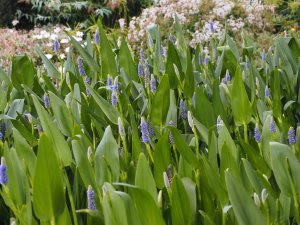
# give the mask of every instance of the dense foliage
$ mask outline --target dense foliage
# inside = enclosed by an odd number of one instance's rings
[[[258,52],[253,42],[243,33],[243,48],[239,49],[233,39],[225,33],[219,42],[213,35],[206,52],[200,44],[192,52],[184,40],[181,24],[176,20],[176,37],[170,37],[167,47],[162,46],[158,27],[148,34],[147,49],[139,53],[137,58],[123,39],[119,47],[114,41],[110,42],[100,24],[92,42],[91,34],[87,36],[87,45],[83,47],[70,35],[71,48],[65,61],[58,57],[64,68],[57,69],[40,48],[36,49],[45,66],[38,69],[26,55],[13,57],[10,75],[0,70],[1,87],[0,92],[1,143],[0,148],[1,163],[0,168],[0,222],[6,224],[74,224],[158,225],[171,224],[175,225],[208,224],[300,224],[299,198],[300,188],[298,173],[300,169],[299,82],[300,41],[291,37],[275,39],[273,47],[266,52]],[[60,47],[56,40],[53,51],[58,52]]]

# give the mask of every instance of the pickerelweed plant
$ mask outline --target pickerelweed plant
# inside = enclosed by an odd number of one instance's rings
[[[51,60],[47,58],[41,49],[36,49],[46,69],[38,70],[27,55],[12,57],[11,75],[0,70],[1,87],[0,92],[1,131],[0,152],[1,159],[0,170],[0,223],[8,224],[10,220],[22,225],[41,224],[90,224],[143,225],[242,224],[253,225],[276,224],[300,224],[300,185],[298,174],[300,170],[299,152],[300,136],[299,124],[300,40],[291,37],[275,39],[273,47],[265,52],[255,49],[255,45],[244,33],[242,50],[238,48],[235,41],[225,32],[219,40],[214,35],[207,46],[198,45],[192,52],[184,40],[180,23],[176,19],[177,35],[171,38],[163,51],[158,26],[148,34],[147,49],[133,53],[123,38],[119,46],[107,38],[102,26],[98,25],[96,42],[92,38],[95,34],[87,34],[87,45],[82,45],[70,34],[70,48],[66,60],[62,59],[63,69],[59,71]]]

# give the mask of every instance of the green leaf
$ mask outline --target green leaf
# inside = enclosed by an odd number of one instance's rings
[[[122,199],[125,206],[127,216],[128,224],[133,225],[141,225],[141,223],[137,213],[137,211],[134,206],[134,203],[132,199],[129,194],[122,192],[118,192],[119,195]]]
[[[251,105],[248,98],[242,78],[242,74],[239,65],[236,70],[235,77],[233,83],[231,94],[231,105],[234,118],[236,125],[239,126],[244,124],[248,124],[250,122],[252,114],[252,110]]]
[[[225,177],[226,175],[226,184],[228,191],[230,201],[233,207],[233,208],[238,224],[243,225],[264,225],[266,224],[266,220],[263,215],[254,203],[254,200],[252,200],[241,183],[236,178],[231,175],[229,171],[227,171]]]
[[[166,70],[169,76],[170,88],[173,89],[177,88],[179,84],[179,77],[177,77],[174,66],[175,64],[177,68],[180,76],[181,75],[182,77],[182,68],[179,56],[177,51],[173,44],[169,41],[168,44],[168,49],[166,66]]]
[[[0,113],[2,110],[3,112],[7,104],[7,93],[1,86],[0,88]]]
[[[176,146],[178,151],[187,162],[191,164],[194,168],[198,168],[199,167],[199,163],[195,155],[184,140],[179,132],[175,127],[171,127],[169,126],[168,128],[171,132]]]
[[[273,107],[273,113],[275,117],[281,117],[282,112],[281,105],[281,95],[280,78],[279,73],[277,68],[275,68],[275,69],[271,75],[270,84],[271,91],[271,95]]]
[[[166,119],[168,112],[170,104],[170,91],[168,75],[166,73],[162,78],[159,85],[157,89],[153,100],[153,104],[151,107],[151,111],[150,118],[151,116],[151,121],[153,124],[160,125],[164,123]]]
[[[17,90],[22,91],[22,87],[21,84],[25,84],[31,88],[33,87],[35,72],[34,67],[32,62],[27,55],[20,55],[18,56],[14,56],[12,59],[12,70],[11,77],[12,83]]]
[[[73,140],[72,143],[72,147],[75,159],[79,172],[84,184],[86,189],[87,189],[89,185],[92,185],[93,188],[96,189],[97,185],[96,186],[95,175],[93,169],[87,157],[87,149],[86,152],[83,148],[81,143],[77,140]]]
[[[62,162],[64,166],[67,166],[71,164],[72,160],[72,158],[70,150],[68,145],[63,136],[60,132],[56,125],[53,121],[51,117],[39,102],[37,98],[33,95],[32,94],[32,98],[39,117],[43,129],[47,134],[50,141],[53,146],[58,158]]]
[[[42,50],[38,47],[35,48],[35,49],[39,56],[41,57],[44,64],[46,68],[48,76],[50,77],[59,78],[60,76],[60,72],[56,69],[52,63],[45,55]]]
[[[137,165],[135,180],[135,185],[140,188],[143,189],[148,192],[152,196],[153,200],[157,203],[157,193],[156,186],[152,173],[150,169],[146,158],[144,154],[142,152],[139,157],[139,159]]]
[[[184,84],[184,94],[186,98],[191,98],[193,96],[194,92],[195,82],[194,78],[193,67],[191,59],[191,57],[189,49],[188,48],[186,53],[187,63],[187,67],[185,75]]]
[[[86,62],[90,69],[91,69],[95,72],[100,72],[100,68],[98,64],[88,52],[82,47],[80,43],[75,40],[71,35],[67,33],[68,37],[69,35],[70,40],[73,45],[77,50],[85,62]],[[101,38],[102,40],[102,37]]]
[[[119,114],[117,110],[107,101],[95,91],[92,87],[87,84],[86,85],[86,86],[90,93],[94,99],[103,112],[107,117],[113,124],[118,124],[118,118]]]
[[[103,211],[105,222],[105,224],[114,225],[127,225],[127,218],[126,209],[121,197],[114,191],[107,191],[104,196],[103,201]]]
[[[105,130],[103,137],[101,141],[96,150],[95,157],[94,161],[95,161],[96,180],[100,188],[101,186],[102,188],[103,183],[107,181],[108,182],[117,182],[119,179],[120,170],[119,167],[119,160],[118,147],[119,147],[113,136],[112,131],[110,126],[108,126]]]
[[[127,44],[124,38],[122,38],[121,47],[120,46],[119,57],[120,67],[122,67],[125,71],[129,79],[129,83],[132,80],[138,81],[137,67],[133,59]]]
[[[65,196],[63,184],[63,179],[62,172],[60,168],[58,160],[55,153],[55,150],[52,143],[48,137],[44,132],[40,137],[39,146],[36,164],[33,182],[33,206],[36,216],[41,220],[46,221],[52,219],[50,218],[58,217],[64,212],[65,206]]]
[[[132,156],[134,160],[137,160],[141,151],[141,144],[139,135],[137,127],[137,124],[134,115],[133,109],[131,105],[132,104],[129,104],[128,109],[130,117],[131,126],[132,132],[131,130],[132,146]]]
[[[100,44],[101,62],[101,72],[102,76],[106,77],[109,74],[113,76],[113,77],[117,75],[117,68],[115,60],[115,56],[113,52],[102,25],[99,25]],[[131,76],[131,74],[127,74],[127,75]]]
[[[142,225],[165,225],[165,223],[159,209],[151,196],[148,192],[142,189],[131,186],[130,185],[129,192],[129,193],[133,199],[135,204],[136,209],[138,213]]]
[[[36,156],[34,153],[34,152],[24,138],[17,129],[13,128],[13,133],[15,144],[16,151],[18,155],[21,160],[24,160],[24,162],[28,168],[30,174],[33,178],[33,176],[36,160]]]
[[[155,146],[154,151],[154,176],[156,183],[157,187],[161,189],[164,187],[164,182],[163,173],[171,162],[171,154],[169,142],[169,137],[168,132],[165,132],[161,138],[160,138]]]
[[[182,182],[180,178],[177,175],[173,178],[171,190],[172,188],[172,205],[171,209],[172,219],[172,224],[175,225],[181,225],[183,224],[188,225],[192,224],[193,214],[192,210],[191,209],[191,204],[190,204],[188,195]]]
[[[50,102],[54,104],[51,104],[53,111],[55,117],[57,122],[58,127],[62,133],[66,136],[70,137],[72,136],[73,124],[72,118],[71,114],[68,109],[65,102],[55,95],[54,93],[50,92],[49,91],[50,101]]]

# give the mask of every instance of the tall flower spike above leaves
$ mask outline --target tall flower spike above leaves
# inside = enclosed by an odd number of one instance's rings
[[[92,210],[96,210],[95,198],[95,194],[93,189],[91,185],[89,185],[88,188],[87,193],[88,205],[88,209]]]
[[[78,68],[79,74],[82,76],[86,74],[85,71],[83,61],[81,57],[80,56],[77,58]]]
[[[156,80],[153,74],[151,76],[150,87],[151,85],[151,91],[154,92],[156,91]]]
[[[170,42],[174,45],[175,43],[174,36],[173,38],[172,34],[169,34],[169,38],[168,36]]]
[[[270,97],[270,90],[267,85],[265,88],[265,94],[264,92],[265,97],[264,95],[265,99],[266,99]]]
[[[55,54],[58,54],[59,50],[59,43],[57,37],[54,42],[54,50]]]
[[[226,70],[225,78],[227,82],[230,82],[231,78],[228,70]]]
[[[259,126],[256,122],[256,125],[254,129],[254,137],[256,141],[256,142],[260,142],[261,140],[261,134],[259,128]]]
[[[142,141],[145,143],[149,143],[150,141],[148,129],[147,123],[144,118],[143,116],[141,119],[141,122],[140,126],[142,137]]]
[[[213,33],[214,33],[215,29],[214,28],[214,24],[212,19],[211,18],[209,22],[210,32]]]
[[[111,94],[111,102],[114,107],[116,107],[116,106],[118,102],[117,98],[116,93],[114,90]]]
[[[113,85],[113,80],[111,76],[109,74],[107,77],[107,85],[111,90]]]
[[[174,141],[171,131],[169,134],[169,141],[170,145],[174,145]],[[171,119],[171,121],[169,121],[168,125],[174,127],[174,123]]]
[[[185,120],[187,118],[187,114],[186,109],[185,101],[186,100],[182,99],[180,101],[179,111],[180,109],[180,115],[183,120]]]
[[[6,184],[8,183],[7,168],[7,167],[4,157],[1,157],[0,172],[0,184]]]
[[[141,63],[145,63],[145,55],[143,49],[141,49],[140,52],[140,61]]]
[[[295,129],[292,127],[290,127],[288,131],[288,139],[289,145],[292,145],[296,144],[296,136]]]
[[[97,29],[94,36],[94,42],[97,46],[100,42],[100,37],[99,30]]]
[[[143,76],[143,66],[141,62],[139,62],[138,67],[138,76],[141,76],[139,77]]]
[[[50,108],[50,100],[47,94],[45,93],[43,97],[44,102],[44,106],[46,109]]]
[[[272,117],[270,121],[270,131],[271,133],[275,133],[276,131],[276,124],[273,117]]]

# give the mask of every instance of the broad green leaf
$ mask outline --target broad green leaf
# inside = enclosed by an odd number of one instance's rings
[[[7,93],[1,86],[0,88],[0,112],[3,112],[7,104]]]
[[[277,68],[275,68],[275,69],[271,75],[270,84],[271,91],[271,95],[273,107],[273,113],[275,117],[281,117],[282,112],[281,99],[281,95],[280,78],[279,73]]]
[[[31,88],[33,87],[35,73],[34,66],[32,62],[27,55],[20,55],[18,56],[14,56],[12,59],[12,70],[11,77],[12,83],[17,90],[22,91],[22,87],[21,84],[25,84]]]
[[[124,38],[123,37],[121,44],[119,55],[119,59],[120,65],[125,71],[129,79],[129,81],[133,80],[138,81],[137,66],[132,58],[132,56],[127,44]]]
[[[103,183],[107,181],[108,182],[117,182],[119,179],[120,170],[118,148],[119,147],[113,136],[112,131],[110,126],[108,126],[105,130],[105,132],[100,143],[97,147],[95,155],[95,162],[96,180],[100,188],[101,186],[102,188]]]
[[[83,58],[84,62],[86,62],[90,69],[91,69],[95,72],[100,72],[100,68],[98,64],[88,52],[82,47],[80,43],[75,40],[71,35],[67,33],[73,46],[74,46],[81,56]]]
[[[172,218],[172,224],[175,225],[180,225],[184,224],[187,225],[191,225],[192,223],[193,218],[193,214],[190,202],[189,201],[189,197],[182,182],[180,178],[176,175],[173,179],[171,188],[172,190],[171,212]]]
[[[163,172],[166,171],[167,168],[171,162],[171,154],[169,142],[169,136],[167,131],[158,141],[154,149],[154,177],[158,188],[162,189],[164,186]]]
[[[155,94],[151,108],[151,112],[150,116],[151,118],[151,122],[156,125],[160,125],[164,123],[166,119],[168,112],[170,104],[170,91],[168,75],[166,73],[162,78],[158,87]]]
[[[299,161],[292,152],[291,148],[288,146],[280,143],[274,142],[270,142],[270,149],[272,169],[278,185],[283,193],[287,196],[292,196],[294,187],[296,190],[298,196],[300,192],[300,181],[298,178],[298,172],[300,168],[300,163]]]
[[[84,184],[86,189],[87,189],[89,185],[93,185],[91,186],[95,189],[97,186],[96,187],[95,175],[92,167],[87,157],[87,149],[86,152],[83,148],[81,143],[77,140],[73,140],[72,143],[72,147],[75,159],[79,172]]]
[[[128,224],[131,225],[141,225],[141,223],[138,215],[137,212],[136,208],[134,207],[134,203],[132,199],[129,194],[122,192],[118,192],[119,195],[122,199],[125,206],[127,216]]]
[[[46,68],[48,76],[50,77],[59,78],[60,76],[60,72],[56,69],[52,63],[45,55],[42,50],[38,47],[35,48],[35,49],[39,56],[41,57],[44,64]]]
[[[248,98],[242,78],[242,73],[240,67],[238,66],[236,70],[235,76],[232,87],[231,96],[231,105],[234,118],[235,122],[237,126],[240,126],[244,124],[248,124],[250,122],[252,114],[252,110],[251,105]]]
[[[153,200],[157,203],[157,194],[156,185],[151,171],[149,167],[149,165],[145,156],[142,152],[139,157],[139,159],[137,165],[135,180],[135,185],[140,188],[145,190],[146,191],[152,196]]]
[[[64,101],[62,100],[53,93],[49,91],[50,101],[52,104],[53,102],[52,107],[57,123],[58,127],[62,133],[66,136],[70,137],[72,136],[73,124],[71,113],[69,111]]]
[[[128,106],[129,111],[131,127],[132,130],[131,130],[132,150],[132,156],[134,160],[137,160],[141,151],[141,144],[139,135],[137,127],[137,124],[134,117],[134,113],[131,104],[129,104],[129,108]]]
[[[103,112],[107,117],[113,124],[118,124],[118,118],[119,114],[117,110],[106,100],[95,91],[92,87],[87,84],[86,85],[86,86],[92,96],[96,102]]]
[[[193,67],[191,59],[191,57],[189,49],[188,48],[186,53],[187,61],[187,65],[184,82],[184,94],[186,98],[191,98],[193,96],[194,92],[195,82],[194,78]]]
[[[187,194],[189,201],[188,201],[190,205],[191,212],[192,218],[192,222],[194,223],[196,213],[197,205],[196,187],[196,184],[189,178],[185,177],[181,179],[182,183],[183,184]]]
[[[65,196],[63,182],[63,177],[57,157],[55,151],[53,144],[48,136],[44,133],[40,135],[39,146],[36,164],[33,182],[33,206],[36,216],[41,220],[45,221],[55,217],[59,217],[63,213],[65,209]]]
[[[117,75],[117,66],[115,60],[115,56],[113,52],[102,25],[99,25],[98,28],[99,28],[100,42],[101,63],[101,72],[102,76],[106,77],[109,73],[113,77]],[[131,74],[126,74],[129,76],[131,76]]]
[[[13,133],[15,144],[16,151],[18,155],[21,160],[24,160],[24,162],[28,168],[30,174],[33,178],[34,168],[35,168],[36,156],[34,153],[33,149],[31,149],[31,148],[25,139],[20,133],[17,129],[13,128]]]
[[[252,200],[239,180],[231,175],[229,171],[227,171],[226,174],[226,184],[228,191],[230,201],[233,207],[233,208],[238,224],[243,225],[265,225],[266,223],[266,219],[254,203],[254,200]]]
[[[103,203],[103,211],[105,222],[105,224],[114,225],[126,225],[128,224],[127,219],[126,209],[121,197],[114,191],[108,191],[104,194]]]
[[[165,223],[161,214],[161,213],[152,197],[151,196],[148,192],[142,189],[134,187],[130,187],[129,189],[129,193],[131,196],[135,204],[136,209],[138,213],[142,225],[165,225]]]
[[[174,68],[174,66],[175,64],[177,68],[179,73],[179,76],[182,76],[182,70],[181,63],[179,58],[178,53],[176,49],[173,44],[169,41],[168,44],[168,49],[166,66],[166,70],[169,76],[170,88],[173,89],[177,88],[179,84],[179,81],[180,77],[177,77],[176,72]]]
[[[62,134],[60,132],[57,126],[53,121],[51,117],[39,102],[39,101],[36,97],[32,95],[32,98],[39,117],[43,130],[46,132],[49,139],[54,149],[59,160],[60,161],[62,162],[64,166],[67,166],[71,164],[72,159],[70,149]]]
[[[186,161],[190,163],[194,168],[198,168],[199,167],[199,163],[195,155],[184,140],[179,132],[175,127],[170,127],[169,125],[168,129],[171,131],[175,144],[175,145],[178,151]]]

